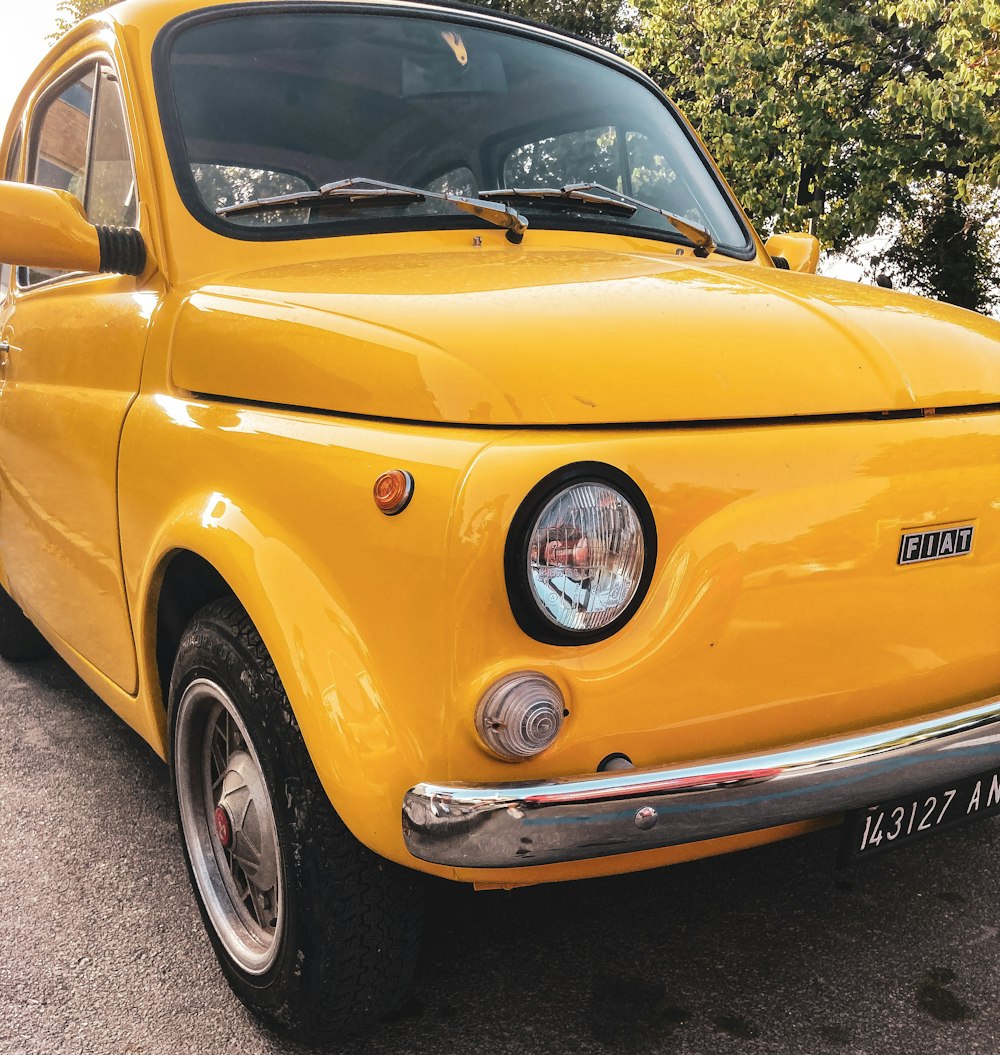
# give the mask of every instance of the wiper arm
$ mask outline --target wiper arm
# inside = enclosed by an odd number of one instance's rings
[[[356,203],[391,206],[407,203],[417,203],[426,200],[424,194],[404,188],[393,189],[370,186],[357,188],[341,187],[332,184],[317,190],[304,191],[257,199],[217,209],[216,214],[222,217],[238,214],[288,207],[293,208],[321,204],[333,206],[340,205],[349,206]]]
[[[257,211],[286,208],[309,207],[394,206],[402,204],[417,204],[430,199],[445,201],[464,211],[506,230],[508,240],[516,244],[520,243],[528,226],[528,220],[510,207],[479,198],[470,198],[446,192],[439,192],[409,187],[361,177],[356,177],[327,184],[317,190],[298,192],[259,199],[217,209],[216,214],[222,217]]]
[[[535,199],[571,207],[577,202],[596,211],[614,212],[614,206],[621,210],[620,215],[632,216],[639,208],[651,211],[663,217],[677,230],[694,244],[696,255],[706,257],[717,247],[710,232],[701,225],[653,205],[598,183],[580,183],[567,185],[561,188],[507,188],[482,192],[481,197],[505,201],[511,201]]]
[[[594,183],[572,185],[566,189],[573,191],[600,191],[614,195],[623,201],[635,206],[655,213],[663,217],[678,231],[695,244],[697,256],[706,257],[716,249],[716,244],[711,234],[707,228],[693,221],[688,220],[673,213],[603,185]]]
[[[544,201],[546,205],[581,211],[605,212],[630,217],[637,211],[637,206],[622,200],[592,193],[582,186],[571,185],[563,188],[534,187],[530,188],[504,188],[480,192],[484,199],[508,202],[517,201]]]

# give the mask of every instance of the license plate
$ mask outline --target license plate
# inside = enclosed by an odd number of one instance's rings
[[[849,813],[844,822],[840,853],[841,862],[845,863],[872,856],[880,852],[971,820],[1000,814],[1000,770],[993,770],[983,774]]]

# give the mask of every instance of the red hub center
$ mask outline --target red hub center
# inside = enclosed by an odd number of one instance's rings
[[[216,832],[223,847],[228,850],[230,848],[232,840],[232,833],[231,824],[227,812],[222,806],[218,806],[215,811],[214,818]]]

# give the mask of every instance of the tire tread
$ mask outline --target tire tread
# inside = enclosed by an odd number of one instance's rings
[[[178,697],[189,655],[212,642],[217,651],[227,638],[232,650],[246,658],[251,682],[259,678],[263,744],[255,739],[257,750],[279,758],[284,774],[283,794],[274,795],[276,810],[286,813],[295,837],[291,850],[303,887],[310,942],[294,951],[297,989],[274,1001],[252,985],[220,955],[223,968],[240,999],[280,1031],[308,1043],[325,1042],[357,1030],[392,1012],[403,1000],[416,966],[422,930],[422,891],[419,876],[377,856],[355,839],[331,805],[305,747],[294,713],[266,646],[243,607],[233,598],[215,601],[196,615],[182,641],[171,685],[171,705]],[[212,935],[217,954],[220,946]]]

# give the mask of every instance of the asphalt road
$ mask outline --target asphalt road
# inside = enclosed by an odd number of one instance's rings
[[[830,831],[751,852],[635,876],[501,894],[476,894],[443,882],[432,887],[430,931],[417,983],[403,1013],[365,1041],[346,1043],[341,1050],[359,1055],[405,1053],[633,1053],[860,1053],[953,1054],[1000,1051],[1000,1013],[996,999],[1000,948],[1000,828],[993,820],[938,836],[847,873],[834,870],[836,834]],[[0,1053],[18,1055],[64,1052],[91,1055],[214,1055],[301,1052],[259,1028],[222,982],[190,894],[170,810],[166,770],[155,756],[58,661],[13,669],[0,663]]]

